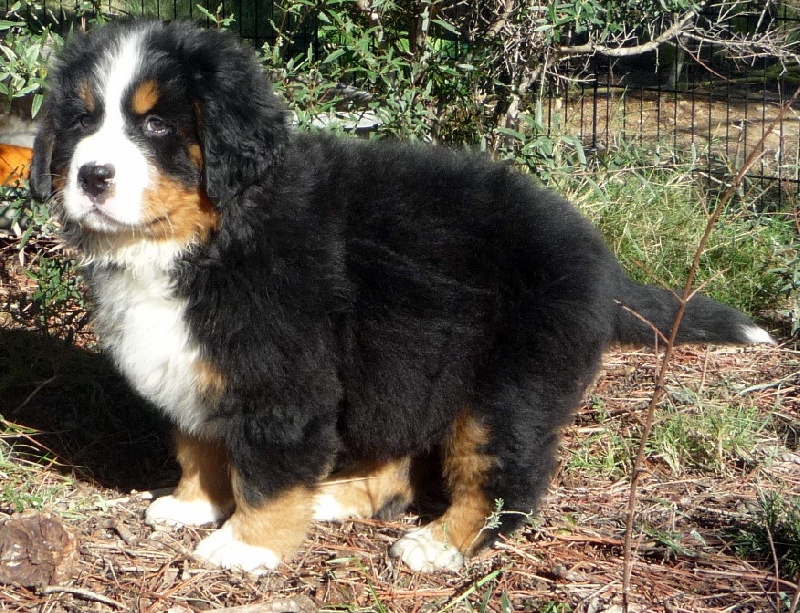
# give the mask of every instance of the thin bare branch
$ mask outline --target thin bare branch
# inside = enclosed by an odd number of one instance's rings
[[[622,57],[638,55],[657,50],[660,45],[673,40],[684,34],[687,26],[697,18],[697,11],[690,11],[685,14],[670,27],[654,39],[643,44],[631,46],[613,46],[591,42],[584,45],[563,47],[559,47],[554,50],[556,56],[570,56],[594,54],[610,57]]]
[[[101,603],[117,609],[125,609],[122,604],[112,599],[92,591],[85,589],[69,586],[52,585],[43,587],[38,590],[41,595],[49,595],[63,593],[67,593],[75,596],[81,599],[93,602]]]
[[[700,261],[712,232],[719,218],[743,181],[748,171],[763,154],[765,141],[769,135],[783,119],[800,94],[799,87],[790,99],[782,105],[776,118],[769,124],[726,190],[720,198],[707,223],[706,228],[697,248],[690,268],[682,297],[674,319],[673,326],[661,362],[632,469],[626,519],[626,525],[623,549],[624,554],[622,596],[624,612],[629,610],[630,600],[631,578],[633,563],[633,524],[636,516],[638,484],[644,467],[646,445],[653,427],[656,411],[664,394],[666,377],[669,371],[679,328],[685,313],[686,306],[694,292],[694,279],[700,267]]]

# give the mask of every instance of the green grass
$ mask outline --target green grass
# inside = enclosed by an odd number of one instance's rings
[[[71,477],[58,474],[59,463],[55,455],[35,444],[35,438],[38,433],[33,429],[8,422],[0,416],[0,511],[6,513],[20,512],[29,509],[42,509],[57,506],[65,497],[65,491],[74,486],[74,481]]]
[[[667,400],[659,411],[646,447],[649,460],[663,462],[676,477],[691,474],[722,475],[750,464],[759,441],[780,427],[771,417],[759,412],[758,408],[742,399],[726,398],[719,387],[701,395],[687,387],[669,388]],[[613,480],[622,477],[629,472],[631,458],[635,456],[641,436],[641,428],[638,421],[626,426],[626,418],[608,419],[602,404],[595,400],[593,417],[596,425],[583,429],[588,433],[579,435],[579,444],[571,450],[567,462],[567,469]]]
[[[745,558],[761,561],[772,568],[782,576],[794,580],[800,572],[800,498],[796,495],[786,495],[776,492],[764,492],[759,495],[758,508],[753,517],[752,522],[733,535],[738,555]]]
[[[614,420],[609,417],[602,399],[595,397],[592,401],[593,415],[596,425],[588,429],[588,432],[579,434],[580,445],[570,451],[566,466],[567,470],[577,470],[589,475],[600,476],[610,479],[617,479],[627,474],[631,458],[636,454],[636,441],[623,433],[618,420]]]
[[[323,608],[322,613],[334,613],[340,611],[345,611],[351,613],[390,613],[388,609],[377,592],[370,572],[358,557],[345,557],[328,560],[327,564],[331,577],[335,576],[337,568],[341,567],[345,569],[344,573],[353,572],[363,576],[362,582],[355,582],[359,587],[358,591],[362,593],[365,588],[371,602],[368,606],[361,606],[349,602]],[[347,600],[353,599],[359,595],[343,593],[340,596]]]
[[[438,610],[442,613],[449,611],[467,611],[471,613],[483,613],[497,609],[489,608],[489,602],[499,604],[500,613],[511,613],[512,609],[510,601],[506,593],[498,589],[498,578],[502,576],[503,569],[497,569],[477,579],[469,585],[459,594]],[[470,600],[471,597],[477,599],[476,603]]]
[[[636,280],[676,288],[682,288],[714,202],[698,188],[695,164],[660,166],[652,164],[650,152],[642,147],[638,160],[630,159],[631,166],[623,169],[598,168],[588,172],[559,177],[556,183],[557,189],[570,195],[599,228],[628,273]],[[774,309],[787,295],[786,280],[798,263],[793,261],[797,239],[789,214],[756,214],[740,203],[724,213],[715,228],[708,246],[701,259],[696,286],[717,299],[752,314]],[[629,150],[628,154],[633,157],[637,150]]]
[[[670,467],[672,473],[677,476],[692,472],[719,474],[748,462],[763,432],[768,426],[770,419],[760,414],[756,407],[743,404],[733,404],[707,399],[703,401],[691,401],[695,394],[689,393],[686,407],[672,404],[662,411],[648,441],[648,450],[651,456],[658,457]]]

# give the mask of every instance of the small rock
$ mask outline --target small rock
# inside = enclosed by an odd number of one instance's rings
[[[311,599],[304,595],[298,595],[288,599],[281,599],[268,602],[238,606],[228,608],[216,609],[217,613],[318,613],[319,609]]]
[[[555,565],[551,570],[552,574],[561,579],[571,582],[580,582],[588,580],[584,574],[568,569],[562,565]]]
[[[64,583],[71,578],[78,558],[76,538],[66,530],[61,520],[51,514],[28,511],[0,522],[0,583],[4,583],[32,587]]]

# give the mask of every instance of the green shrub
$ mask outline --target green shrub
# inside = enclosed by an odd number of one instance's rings
[[[638,280],[681,287],[714,196],[699,189],[695,172],[701,167],[696,156],[672,152],[621,142],[604,157],[588,158],[579,139],[566,130],[557,111],[545,112],[533,89],[514,91],[498,61],[502,40],[469,38],[471,30],[432,0],[404,3],[394,0],[374,0],[366,9],[348,0],[295,0],[277,3],[272,14],[270,41],[260,51],[279,93],[287,100],[301,129],[312,129],[325,117],[329,129],[350,131],[349,123],[369,112],[378,120],[369,138],[399,138],[438,142],[479,151],[491,157],[509,160],[542,182],[570,196],[597,223],[629,272]],[[796,255],[797,235],[789,220],[780,214],[756,215],[747,206],[724,215],[702,260],[698,283],[712,296],[753,313],[783,308],[792,318],[795,330],[800,327],[800,308],[797,303],[800,269]],[[7,98],[32,93],[38,109],[46,40],[58,47],[58,39],[32,17],[20,16],[20,5],[15,5],[8,19],[0,24],[7,31],[3,85]],[[561,13],[536,17],[543,27],[580,5],[586,29],[598,28],[596,2],[565,4]],[[203,16],[211,27],[239,27],[235,16],[198,8],[190,13]],[[30,206],[17,206],[14,215],[38,217],[40,213]],[[517,121],[510,125],[508,111],[510,103],[519,101]],[[349,98],[337,84],[346,84],[361,94]],[[345,115],[345,121],[331,124],[330,117]]]
[[[750,524],[734,534],[738,555],[744,558],[760,560],[771,566],[777,566],[776,572],[789,579],[796,578],[800,570],[800,498],[793,496],[786,496],[776,492],[766,492],[759,496],[758,507]]]

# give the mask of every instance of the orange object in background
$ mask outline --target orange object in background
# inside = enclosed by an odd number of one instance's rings
[[[5,144],[0,144],[0,185],[16,186],[20,186],[20,180],[27,177],[31,160],[32,152],[31,148]]]

